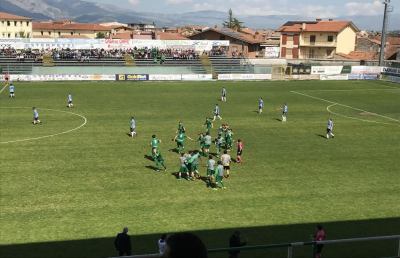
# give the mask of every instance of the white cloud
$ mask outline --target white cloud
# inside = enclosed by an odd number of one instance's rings
[[[131,5],[136,6],[139,4],[140,4],[140,0],[128,0]]]
[[[193,1],[191,0],[167,0],[166,3],[168,4],[177,5],[181,4],[190,3]]]
[[[332,18],[337,17],[337,16],[334,11],[336,7],[330,6],[309,5],[297,10],[293,10],[294,12],[297,11],[298,16],[299,15],[303,15],[307,17],[316,18]]]
[[[374,15],[381,14],[383,11],[383,4],[378,0],[373,0],[375,1],[364,3],[366,2],[350,2],[345,5],[347,12],[347,14],[351,16],[356,15]]]

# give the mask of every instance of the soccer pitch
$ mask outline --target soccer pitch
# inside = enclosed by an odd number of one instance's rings
[[[170,82],[138,83],[96,82],[16,83],[16,99],[8,99],[8,88],[0,94],[1,224],[1,257],[105,257],[115,255],[113,239],[123,226],[128,226],[133,237],[133,254],[156,252],[156,241],[161,233],[192,231],[200,235],[209,248],[226,247],[228,238],[234,229],[240,229],[250,245],[309,240],[317,223],[324,224],[329,239],[365,236],[399,234],[400,224],[400,85],[376,81],[279,81],[273,82],[196,82],[174,83]],[[228,189],[211,191],[203,181],[179,181],[171,174],[179,170],[178,154],[169,150],[176,146],[173,141],[179,120],[183,121],[189,137],[196,139],[205,129],[203,125],[206,117],[211,116],[215,103],[220,104],[222,121],[217,120],[212,131],[213,139],[221,123],[228,123],[233,130],[235,140],[242,139],[244,143],[243,164],[233,164],[230,178],[223,180]],[[368,257],[389,256],[395,253],[396,243],[390,241],[373,245],[369,243],[325,247],[324,257]],[[151,168],[155,164],[145,156],[151,154],[150,143],[152,133],[162,140],[160,147],[168,168],[166,172],[157,172]],[[132,115],[136,117],[138,137],[129,138],[129,120]],[[326,124],[329,117],[333,118],[335,139],[326,139]],[[38,107],[42,125],[32,125],[32,106]],[[289,109],[287,123],[281,123],[281,105],[286,102]],[[256,114],[259,96],[263,98],[265,105],[263,114]],[[73,95],[75,108],[68,109],[65,104],[68,93]],[[227,103],[219,102],[221,87],[227,88]],[[187,141],[186,150],[199,149],[199,144],[195,141]],[[242,252],[241,257],[267,257],[255,252]],[[309,257],[309,248],[299,249],[296,257]],[[205,176],[206,158],[201,158],[200,173]],[[273,253],[276,257],[284,257],[286,250]],[[354,251],[350,256],[347,250],[352,247]],[[225,253],[211,257],[226,257]],[[231,154],[236,157],[236,147]]]

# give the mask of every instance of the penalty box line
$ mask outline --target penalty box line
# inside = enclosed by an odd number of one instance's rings
[[[303,93],[295,91],[290,91],[290,92],[310,98],[322,101],[341,106],[349,108],[355,110],[367,113],[380,117],[393,121],[398,122],[400,122],[400,120],[390,117],[382,115],[372,112],[367,111],[362,109],[357,108],[347,105],[336,102],[321,98],[310,95]]]

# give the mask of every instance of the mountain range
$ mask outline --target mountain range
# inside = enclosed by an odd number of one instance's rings
[[[172,13],[157,13],[128,11],[125,9],[113,5],[96,3],[79,0],[0,0],[0,11],[12,13],[18,15],[30,17],[36,20],[48,20],[71,19],[78,22],[108,22],[117,21],[123,23],[155,23],[158,27],[169,26],[196,25],[203,25],[208,26],[221,25],[227,16],[227,13],[216,11],[201,11],[170,14]],[[308,17],[296,15],[276,15],[254,16],[242,16],[238,15],[239,20],[243,21],[245,26],[256,29],[263,28],[275,29],[287,21],[292,20],[312,20],[316,17]],[[340,20],[352,20],[361,30],[374,30],[379,31],[381,28],[382,20],[382,16],[344,16],[334,18]],[[389,30],[398,30],[400,27],[400,15],[391,15],[389,22]]]

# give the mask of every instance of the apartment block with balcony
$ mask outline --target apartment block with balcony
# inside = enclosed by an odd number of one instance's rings
[[[32,23],[31,18],[25,17],[3,12],[0,12],[0,38],[30,38],[32,35]]]
[[[281,26],[278,31],[281,32],[281,57],[288,59],[327,59],[334,58],[335,54],[340,53],[347,54],[354,50],[356,45],[356,33],[360,30],[350,21],[344,21],[324,20],[318,19],[315,21],[290,21]]]

